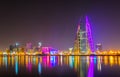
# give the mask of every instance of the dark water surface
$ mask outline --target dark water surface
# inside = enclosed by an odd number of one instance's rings
[[[120,56],[0,56],[0,77],[120,77]]]

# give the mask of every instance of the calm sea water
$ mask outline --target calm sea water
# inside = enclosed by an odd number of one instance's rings
[[[34,77],[120,77],[120,56],[0,56],[0,77]]]

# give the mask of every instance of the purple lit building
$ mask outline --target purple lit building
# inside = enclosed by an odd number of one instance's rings
[[[28,51],[33,48],[32,43],[26,43],[26,51]]]
[[[58,51],[58,50],[51,47],[42,47],[42,53],[45,54],[49,54],[53,55],[57,53]]]
[[[26,43],[26,48],[28,49],[32,49],[32,43]]]
[[[78,53],[79,54],[85,54],[91,52],[95,51],[94,50],[92,37],[90,25],[88,19],[88,17],[86,16],[85,16],[81,17],[81,18],[78,25],[77,34],[74,45],[74,51]]]

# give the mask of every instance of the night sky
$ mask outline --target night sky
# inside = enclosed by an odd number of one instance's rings
[[[91,24],[93,40],[94,40],[94,45],[97,43],[102,43],[103,47],[103,49],[120,49],[120,6],[119,2],[115,2],[115,0],[110,0],[109,2],[103,1],[105,2],[94,0],[96,1],[90,0],[78,0],[80,1],[74,0],[54,0],[56,1],[51,0],[45,1],[47,0],[37,0],[39,1],[31,0],[16,0],[12,1],[5,1],[0,2],[0,48],[3,49],[7,47],[9,47],[10,44],[14,44],[16,42],[20,42],[18,43],[24,44],[28,42],[32,42],[36,46],[38,42],[42,42],[44,47],[45,46],[50,46],[59,49],[66,49],[70,47],[73,47],[74,40],[76,35],[77,25],[79,20],[82,15],[87,15],[89,18],[90,24]]]

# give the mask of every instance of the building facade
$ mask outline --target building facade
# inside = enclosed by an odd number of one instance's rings
[[[102,44],[96,44],[96,51],[102,51]]]
[[[92,36],[91,31],[90,25],[88,19],[88,17],[87,16],[83,16],[83,18],[82,16],[79,22],[77,31],[75,40],[74,45],[74,53],[77,54],[86,54],[90,53],[94,51],[93,44]]]

